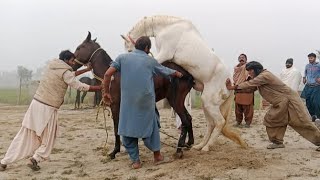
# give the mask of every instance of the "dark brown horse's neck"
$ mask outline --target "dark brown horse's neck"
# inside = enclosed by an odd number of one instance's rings
[[[102,79],[103,79],[104,75],[106,71],[109,67],[112,60],[109,56],[104,50],[100,50],[96,56],[97,57],[93,57],[92,61],[91,59],[91,63],[93,70],[93,72],[94,74]],[[101,83],[98,79],[98,83],[101,84]]]

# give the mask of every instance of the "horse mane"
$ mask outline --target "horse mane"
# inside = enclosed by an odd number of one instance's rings
[[[179,17],[163,15],[154,15],[156,16],[145,17],[136,23],[134,27],[129,31],[128,35],[138,33],[143,30],[144,31],[146,27],[144,26],[152,24],[152,26],[157,26],[161,25],[163,26],[172,24],[177,23],[183,21],[185,21],[191,23],[190,21]],[[150,22],[152,23],[149,23]]]

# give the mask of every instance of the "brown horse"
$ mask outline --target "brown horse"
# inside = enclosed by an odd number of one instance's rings
[[[185,98],[193,86],[194,82],[193,77],[189,73],[179,66],[174,63],[169,62],[165,62],[163,65],[176,70],[180,71],[184,75],[181,79],[177,78],[167,79],[160,76],[155,76],[154,78],[156,97],[156,101],[166,98],[168,99],[169,103],[177,113],[181,119],[182,123],[182,129],[180,137],[178,141],[178,145],[176,153],[176,156],[181,158],[183,154],[182,149],[184,147],[189,147],[194,144],[194,140],[192,126],[192,119],[184,105]],[[72,68],[75,70],[90,61],[93,68],[94,75],[103,78],[106,71],[109,67],[112,60],[106,52],[101,48],[99,44],[95,42],[97,40],[91,40],[91,34],[89,31],[87,38],[79,45],[74,53],[78,63]],[[114,125],[115,140],[115,147],[112,153],[109,154],[110,158],[114,159],[116,154],[120,151],[120,137],[118,134],[119,112],[120,108],[120,73],[116,73],[113,80],[111,82],[110,88],[110,92],[112,99],[112,103],[110,107],[111,108]],[[185,144],[187,133],[188,135],[188,142]]]

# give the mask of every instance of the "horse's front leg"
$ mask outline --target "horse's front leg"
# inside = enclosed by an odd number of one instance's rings
[[[116,154],[121,151],[120,150],[121,145],[120,136],[118,134],[119,115],[119,108],[116,107],[118,106],[112,105],[111,104],[112,117],[114,125],[114,130],[115,142],[114,149],[109,155],[110,159],[115,159]]]

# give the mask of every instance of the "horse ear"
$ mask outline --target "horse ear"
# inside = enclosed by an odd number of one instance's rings
[[[96,42],[97,38],[96,38],[92,41],[95,42]]]
[[[89,30],[88,32],[88,36],[87,34],[86,41],[88,41],[86,42],[91,41],[91,34]]]
[[[129,41],[125,36],[121,34],[120,36],[126,41],[129,42]]]

